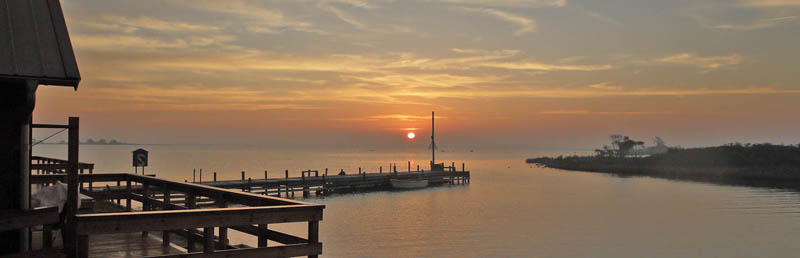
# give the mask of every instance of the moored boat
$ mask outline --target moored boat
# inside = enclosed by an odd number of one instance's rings
[[[428,179],[391,179],[391,184],[393,188],[398,189],[411,189],[422,188],[427,187],[428,183]]]

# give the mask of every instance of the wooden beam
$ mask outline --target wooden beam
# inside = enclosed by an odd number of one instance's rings
[[[306,243],[310,242],[306,239],[292,235],[272,230],[267,229],[267,233],[268,239],[279,243],[288,245],[291,244],[298,244]],[[248,225],[242,226],[235,226],[230,228],[238,231],[252,235],[258,235],[259,230],[256,226]]]
[[[31,127],[34,128],[43,128],[60,129],[68,129],[69,127],[69,125],[50,124],[32,124]]]
[[[19,229],[41,225],[50,225],[59,223],[58,207],[43,207],[41,208],[35,208],[27,211],[13,210],[0,210],[0,232],[17,229]]]
[[[145,212],[98,213],[94,214],[83,214],[77,215],[78,231],[84,234],[100,234],[134,232],[145,230],[164,230],[188,228],[201,228],[211,226],[222,226],[229,227],[239,225],[282,223],[294,222],[317,221],[322,219],[322,205],[289,205],[286,206],[250,207],[215,209],[185,210],[151,211]]]
[[[231,257],[244,258],[279,257],[313,256],[322,254],[322,243],[316,243],[314,244],[304,244],[259,248],[248,248],[240,249],[222,250],[211,253],[197,253],[181,254],[158,256],[148,256],[151,258],[227,258]]]

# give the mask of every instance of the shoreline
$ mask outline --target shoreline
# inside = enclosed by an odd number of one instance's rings
[[[622,177],[633,177],[640,176],[673,180],[740,186],[787,189],[800,191],[800,167],[794,166],[759,167],[709,166],[684,166],[652,164],[652,160],[645,158],[612,158],[580,157],[575,156],[571,157],[551,158],[546,157],[527,159],[525,163],[540,165],[545,167],[570,171],[601,173]]]

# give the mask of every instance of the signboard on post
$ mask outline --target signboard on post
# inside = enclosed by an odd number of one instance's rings
[[[138,167],[142,167],[142,171],[144,172],[144,166],[145,168],[148,164],[148,151],[145,150],[140,148],[134,151],[133,150],[132,163],[134,168],[135,166],[135,171],[136,171]]]

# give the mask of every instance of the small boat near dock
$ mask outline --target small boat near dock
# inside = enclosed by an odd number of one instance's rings
[[[428,180],[426,179],[390,179],[391,184],[394,189],[411,189],[424,188],[428,186]]]

